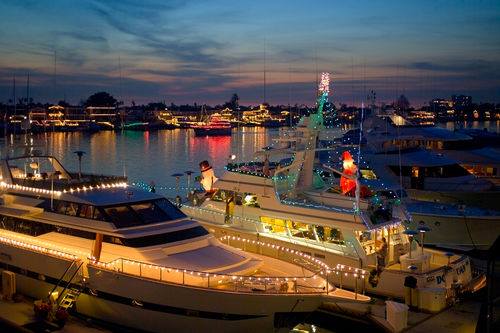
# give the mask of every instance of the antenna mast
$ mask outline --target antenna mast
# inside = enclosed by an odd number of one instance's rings
[[[17,115],[17,109],[16,92],[16,78],[14,73],[13,80],[13,94],[14,110],[14,115]]]
[[[267,49],[267,43],[265,39],[264,44],[264,78],[263,76],[264,82],[264,98],[263,103],[266,103],[267,96],[266,95],[266,73],[267,67],[266,69],[267,61],[266,57]]]
[[[55,49],[54,52],[54,88],[54,97],[55,101],[54,105],[55,104],[57,103],[57,54]]]

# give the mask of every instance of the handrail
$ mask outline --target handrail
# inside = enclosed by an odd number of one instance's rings
[[[68,288],[76,275],[79,271],[83,265],[83,261],[81,261],[80,264],[75,271],[71,277],[68,281],[59,295],[57,299],[56,303],[59,304],[59,301],[62,297],[67,288]],[[56,289],[58,285],[56,285],[55,287]]]
[[[267,277],[240,275],[219,274],[175,268],[169,268],[122,258],[119,258],[107,263],[92,261],[89,264],[112,272],[134,276],[138,276],[142,278],[181,285],[224,292],[231,291],[243,293],[270,293],[274,294],[281,293],[310,294],[328,294],[328,283],[325,279],[325,287],[322,287],[323,284],[313,285],[300,284],[301,280],[304,282],[316,280],[319,278],[323,279],[319,273],[308,276],[300,277],[283,276],[281,277]],[[131,269],[126,269],[126,264],[138,266],[139,274],[133,273]],[[146,273],[147,269],[153,270],[157,274]],[[313,291],[318,288],[321,291]]]
[[[303,259],[312,259],[313,264],[321,263],[320,270],[315,272],[308,268],[312,274],[301,276],[260,276],[237,274],[225,274],[163,266],[125,258],[118,258],[108,262],[95,261],[91,259],[90,264],[111,271],[143,278],[183,285],[227,291],[224,286],[228,287],[232,290],[242,292],[261,292],[284,293],[291,292],[295,293],[312,294],[311,290],[320,289],[321,291],[315,293],[328,294],[333,284],[329,282],[330,275],[346,276],[350,276],[356,280],[364,280],[368,273],[364,269],[356,268],[338,264],[334,269],[318,260],[300,252],[272,244],[256,241],[260,245],[265,245],[297,256]],[[318,279],[323,279],[325,284],[321,283],[306,283]],[[237,239],[244,242],[252,242],[238,237]]]
[[[49,294],[50,295],[55,291],[68,272],[78,260],[76,259],[74,260],[72,260],[71,263],[66,269],[63,274],[59,279]]]
[[[91,263],[95,265],[107,268],[112,267],[116,267],[116,263],[124,264],[141,265],[147,268],[154,269],[159,269],[178,272],[184,272],[191,275],[195,274],[198,276],[213,276],[211,277],[219,276],[232,277],[241,278],[256,279],[256,277],[252,275],[230,274],[217,274],[205,271],[182,269],[175,267],[163,266],[140,261],[132,259],[122,258],[118,258],[106,263],[101,261],[91,260]],[[298,276],[271,276],[265,278],[267,279],[282,279],[282,280],[298,278],[311,278],[319,276],[327,271],[322,271],[312,272],[312,274],[308,276],[296,277]],[[120,266],[117,270],[121,271]],[[330,268],[328,271],[332,271]]]

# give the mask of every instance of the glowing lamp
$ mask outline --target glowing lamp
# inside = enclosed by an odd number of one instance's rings
[[[245,196],[244,200],[246,204],[250,204],[252,202],[253,198],[253,196],[249,194]]]

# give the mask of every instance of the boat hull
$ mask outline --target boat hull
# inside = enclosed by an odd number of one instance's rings
[[[426,233],[425,238],[425,244],[433,245],[441,247],[462,247],[482,249],[489,249],[500,233],[500,222],[497,216],[447,216],[441,215],[423,214],[416,212],[411,212],[413,219],[407,222],[409,227],[414,230],[423,225],[430,227],[431,231]]]
[[[370,283],[368,275],[360,281],[350,275],[346,276],[334,274],[330,275],[330,281],[340,288],[347,288],[355,291],[402,299],[405,297],[405,278],[411,275],[417,277],[417,287],[422,288],[451,288],[451,281],[455,280],[467,286],[472,280],[472,271],[469,258],[464,256],[449,265],[454,269],[446,270],[447,260],[437,252],[427,249],[426,251],[433,253],[431,261],[436,265],[442,267],[426,273],[412,274],[400,269],[384,269],[378,279],[378,283],[374,285]],[[229,228],[227,224],[224,224],[222,214],[215,213],[211,214],[186,205],[182,209],[187,215],[197,219],[203,226],[217,237],[232,236],[258,241],[267,242],[305,253],[321,260],[331,267],[335,267],[339,264],[364,269],[368,271],[375,269],[375,258],[368,258],[366,263],[362,264],[360,258],[346,255],[337,251],[327,251],[323,248],[302,244],[296,240],[292,242],[275,238],[262,233],[244,229]],[[252,251],[275,257],[277,252],[268,248],[251,248],[250,242],[240,242],[231,239],[229,245],[240,247],[247,251]],[[279,259],[287,260],[286,256],[279,254]]]
[[[409,197],[415,200],[419,200],[435,202],[450,203],[448,204],[464,203],[465,205],[479,207],[485,209],[495,209],[500,201],[500,191],[496,190],[479,192],[467,191],[427,191],[423,190],[405,189]]]
[[[171,331],[190,332],[198,331],[202,328],[208,331],[239,332],[272,331],[277,323],[276,317],[279,323],[293,325],[295,320],[302,318],[301,314],[312,312],[319,307],[323,299],[320,295],[304,294],[243,293],[185,286],[157,281],[90,265],[85,265],[84,270],[88,275],[82,291],[75,304],[75,310],[80,314],[111,323],[144,331],[159,332]],[[0,247],[0,271],[8,270],[16,273],[17,292],[39,299],[46,298],[72,261],[70,260],[28,250],[2,243]],[[283,322],[282,317],[286,317],[291,320]]]
[[[195,131],[195,136],[230,136],[232,132],[232,128],[229,126],[230,127],[218,128],[211,128],[197,127],[193,127],[194,133]]]

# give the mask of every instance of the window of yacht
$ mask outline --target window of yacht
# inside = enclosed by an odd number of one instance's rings
[[[154,221],[158,222],[168,220],[170,220],[169,216],[161,209],[152,202],[147,202],[129,206],[139,215],[139,217],[143,220],[149,221],[153,222]]]
[[[78,216],[89,219],[92,219],[93,217],[93,209],[95,208],[89,205],[80,205],[80,208]]]
[[[316,240],[316,237],[314,231],[314,226],[312,225],[307,224],[299,222],[293,222],[291,223],[292,227],[290,231],[293,237],[304,238],[315,240]]]
[[[119,228],[167,221],[186,217],[183,213],[166,199],[161,199],[149,202],[135,203],[131,205],[126,205],[106,207],[103,210],[107,220],[111,221]]]
[[[242,196],[243,200],[243,204],[244,206],[257,207],[257,208],[261,206],[259,204],[257,198],[258,197],[254,194],[250,193],[246,193]]]
[[[93,219],[95,220],[98,220],[105,221],[104,215],[101,212],[96,206],[94,209],[93,215]]]
[[[439,178],[459,177],[468,175],[470,174],[466,169],[461,166],[457,164],[446,165],[429,167],[403,166],[401,168],[401,172],[404,177],[417,177],[421,176]],[[389,166],[395,175],[399,175],[400,166]]]
[[[292,222],[277,218],[274,218],[265,216],[261,216],[260,219],[264,227],[264,229],[272,233],[279,233],[285,235],[287,235],[287,227],[290,228]]]
[[[154,204],[162,210],[168,215],[170,221],[171,220],[187,217],[186,216],[186,215],[175,206],[172,204],[166,199],[160,199],[155,201],[154,200]]]
[[[357,231],[355,232],[362,247],[368,256],[369,255],[376,253],[380,248],[382,244],[382,238],[385,238],[389,248],[391,256],[398,256],[405,251],[405,243],[407,243],[407,238],[401,233],[404,231],[404,227],[400,226],[396,226],[394,227],[382,228],[378,230],[370,231]]]
[[[361,173],[362,178],[370,180],[374,180],[378,178],[377,177],[373,170],[367,169],[363,169],[362,168]]]
[[[116,206],[114,207],[109,207],[104,209],[104,211],[109,220],[115,224],[118,228],[132,226],[141,224],[136,213],[127,206]]]
[[[48,233],[53,232],[93,240],[95,239],[95,233],[93,232],[67,227],[57,226],[40,222],[4,216],[0,218],[0,228],[36,237]],[[201,226],[196,226],[191,228],[164,233],[135,238],[124,238],[107,235],[104,235],[103,240],[104,242],[132,247],[145,247],[181,241],[208,235],[209,233],[206,229]]]
[[[55,202],[54,206],[55,208],[55,212],[58,213],[71,216],[78,216],[78,204],[69,202],[61,201],[57,201],[59,202]]]
[[[221,202],[225,202],[234,194],[230,191],[222,190],[223,189],[218,189],[213,195],[211,199],[211,200]]]
[[[234,199],[234,204],[239,205],[254,207],[260,207],[258,200],[256,195],[252,193],[237,193],[233,191],[230,191],[219,189],[213,195],[211,199],[212,201],[221,202],[228,202]]]
[[[204,227],[200,226],[195,227],[166,233],[147,236],[143,237],[133,238],[128,238],[104,237],[104,241],[131,247],[144,247],[165,244],[186,240],[203,236],[210,234]]]
[[[315,226],[317,235],[319,240],[322,242],[327,242],[337,244],[345,244],[344,239],[342,234],[340,230],[338,229],[325,226]]]

